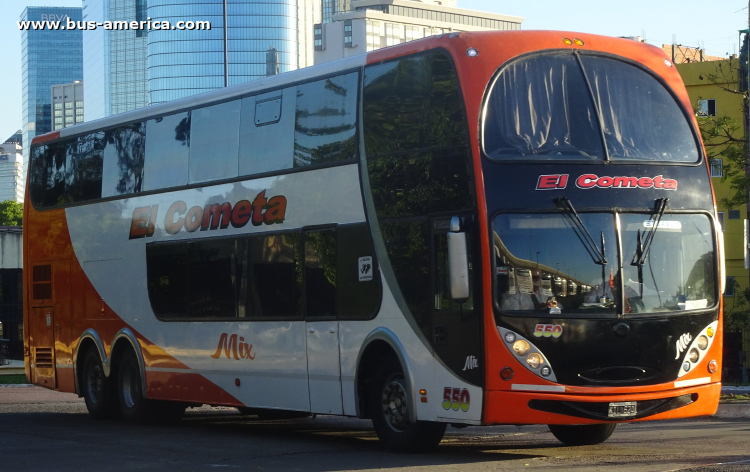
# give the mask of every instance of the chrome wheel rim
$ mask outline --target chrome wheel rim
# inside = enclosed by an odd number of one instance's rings
[[[404,379],[402,374],[393,374],[385,383],[381,396],[381,405],[383,417],[390,428],[398,432],[403,432],[409,426],[409,420],[408,401]]]
[[[135,377],[135,373],[131,370],[123,375],[121,390],[123,403],[128,408],[133,408],[136,403],[136,398],[139,393],[139,388],[138,381]]]

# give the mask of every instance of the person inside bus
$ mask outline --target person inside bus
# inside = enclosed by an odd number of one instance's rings
[[[508,276],[514,278],[513,282],[509,283],[509,287],[502,295],[501,310],[513,311],[522,310],[541,310],[555,308],[559,306],[554,296],[544,296],[541,286],[541,276],[539,272],[535,272],[532,278],[532,293],[522,293],[518,283],[515,279],[515,271],[511,270]]]

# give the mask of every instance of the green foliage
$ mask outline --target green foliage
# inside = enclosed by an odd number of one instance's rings
[[[735,280],[731,279],[734,285],[734,292],[735,296],[724,298],[724,327],[726,331],[739,331],[747,328],[750,317],[750,313],[748,309],[750,305],[750,289],[741,290]],[[731,292],[733,287],[727,287],[727,292]]]
[[[747,162],[747,142],[742,123],[726,115],[716,116],[698,116],[699,128],[710,164],[717,158],[723,158],[723,172],[722,181],[728,181],[732,193],[727,197],[720,200],[719,205],[727,209],[732,209],[746,204],[750,181],[746,173]],[[707,81],[719,87],[726,92],[742,96],[743,115],[748,102],[747,92],[739,89],[739,72],[740,62],[736,60],[718,62],[715,72],[707,75]]]
[[[0,226],[22,226],[23,214],[23,205],[12,200],[6,200],[1,202],[0,203]]]

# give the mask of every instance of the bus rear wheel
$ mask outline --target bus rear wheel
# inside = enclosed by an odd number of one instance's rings
[[[150,422],[171,422],[178,421],[184,413],[186,405],[172,402],[148,400],[143,393],[144,389],[138,360],[132,351],[128,351],[123,354],[118,367],[118,376],[117,388],[121,413],[124,420],[129,423],[140,424]]]
[[[96,349],[89,349],[86,353],[84,360],[81,384],[82,395],[84,398],[87,409],[92,417],[99,419],[108,419],[117,416],[118,411],[117,398],[114,388],[114,381],[105,375],[103,365]]]
[[[400,367],[386,364],[381,367],[375,375],[369,401],[373,424],[379,439],[388,451],[404,453],[425,452],[433,449],[440,443],[448,424],[422,421],[410,422],[408,391],[404,375]]]
[[[548,425],[549,429],[557,439],[566,445],[571,446],[593,445],[602,443],[608,439],[613,433],[617,425],[615,422],[608,424],[580,425]]]

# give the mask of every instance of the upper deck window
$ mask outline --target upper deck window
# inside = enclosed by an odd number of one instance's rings
[[[499,160],[578,160],[589,161],[606,160],[657,161],[695,163],[699,158],[697,143],[685,113],[671,94],[656,78],[638,67],[613,59],[595,56],[563,53],[528,57],[505,66],[494,83],[486,105],[483,127],[483,148],[488,157]]]

